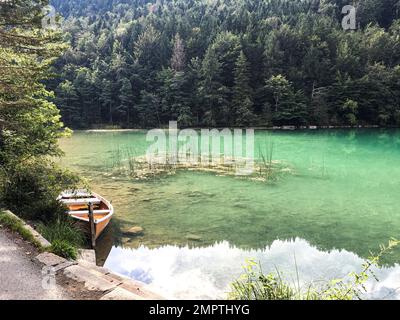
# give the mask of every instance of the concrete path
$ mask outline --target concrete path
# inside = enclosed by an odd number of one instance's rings
[[[43,278],[41,265],[35,262],[31,256],[25,251],[23,246],[17,245],[5,229],[0,228],[0,300],[7,300],[11,299],[24,300],[32,300],[69,299],[69,294],[59,286],[54,286],[50,289],[44,289],[42,285]]]

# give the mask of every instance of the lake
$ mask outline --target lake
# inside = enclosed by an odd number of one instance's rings
[[[112,225],[100,240],[98,254],[100,262],[114,271],[144,282],[168,298],[223,298],[229,290],[229,283],[241,274],[246,259],[250,258],[260,262],[265,272],[274,271],[276,267],[291,281],[296,281],[296,264],[301,284],[342,276],[352,271],[360,270],[363,259],[368,257],[370,251],[376,251],[392,237],[400,238],[400,196],[400,130],[360,129],[355,130],[255,131],[256,156],[268,145],[273,145],[272,159],[290,165],[291,173],[280,176],[272,183],[194,171],[180,171],[175,174],[142,181],[134,179],[115,170],[115,163],[133,155],[144,155],[149,144],[144,131],[102,132],[76,131],[71,138],[61,140],[61,146],[65,153],[60,165],[70,168],[87,179],[93,190],[112,200],[115,211]],[[400,249],[385,258],[383,268],[377,271],[380,282],[368,282],[370,298],[400,298],[400,293],[396,291],[400,284]],[[120,230],[139,225],[145,232],[135,236],[129,236]]]

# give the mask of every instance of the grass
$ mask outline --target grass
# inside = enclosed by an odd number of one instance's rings
[[[51,243],[51,247],[48,250],[62,257],[75,260],[78,254],[78,247],[80,247],[84,244],[85,240],[83,232],[74,226],[70,220],[56,220],[47,225],[40,223],[37,230]],[[46,250],[34,236],[29,229],[25,228],[23,221],[11,215],[6,212],[0,211],[0,225],[9,229],[14,232],[18,233],[25,240],[33,244],[41,251]]]
[[[131,147],[120,148],[118,145],[112,152],[111,154],[109,167],[112,169],[116,169],[116,172],[120,174],[127,174],[133,176],[137,168],[137,162],[135,158],[136,152],[135,148]]]
[[[76,260],[78,255],[78,251],[77,247],[76,247],[67,241],[65,240],[58,240],[58,239],[53,241],[49,251],[53,252],[55,254],[65,258],[70,259]]]
[[[42,223],[37,227],[39,231],[46,239],[52,243],[57,240],[61,240],[69,242],[71,245],[80,246],[84,244],[85,240],[84,236],[81,230],[74,225],[73,222],[69,220],[60,220],[52,222],[46,225]]]
[[[346,300],[363,299],[363,294],[367,292],[365,284],[368,279],[372,278],[379,281],[371,269],[374,266],[379,267],[380,260],[384,255],[389,253],[400,244],[399,240],[391,239],[387,246],[380,246],[380,252],[368,258],[362,266],[361,272],[357,273],[351,273],[342,279],[334,279],[317,286],[310,284],[304,288],[300,287],[300,283],[296,264],[297,279],[297,283],[291,284],[285,281],[278,270],[274,273],[270,273],[265,275],[262,271],[261,266],[252,260],[248,261],[244,268],[245,272],[235,281],[231,285],[231,291],[228,298],[235,300]]]
[[[39,232],[52,244],[50,250],[54,253],[68,259],[77,259],[77,254],[78,248],[82,246],[85,242],[85,238],[83,233],[80,229],[75,226],[71,220],[67,219],[58,219],[46,225],[42,223],[38,226]]]
[[[34,236],[31,232],[31,231],[26,228],[21,220],[11,215],[6,212],[0,211],[0,225],[4,226],[12,231],[17,233],[20,234],[23,239],[31,243],[36,246],[39,250],[43,250],[44,249],[40,243]]]
[[[272,163],[273,158],[274,144],[272,141],[268,141],[268,144],[265,146],[264,151],[260,149],[259,151],[261,159],[260,174],[261,175],[265,177],[266,181],[275,180],[276,177],[272,174],[274,173],[273,168],[273,161]]]
[[[38,230],[51,244],[49,251],[68,259],[77,259],[78,249],[84,244],[85,240],[83,232],[74,226],[70,220],[58,220],[46,225],[42,223],[38,225]],[[34,236],[29,229],[25,228],[23,221],[11,215],[6,212],[0,211],[0,225],[7,228],[12,231],[18,233],[25,240],[33,244],[41,251],[46,250]]]

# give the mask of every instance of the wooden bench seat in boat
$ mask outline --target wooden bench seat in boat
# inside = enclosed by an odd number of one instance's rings
[[[100,199],[96,198],[78,198],[76,199],[61,199],[61,202],[67,205],[79,205],[92,203],[93,204],[98,204],[101,202]]]
[[[87,210],[78,210],[74,211],[68,211],[68,214],[84,215],[88,215],[89,213],[89,211]],[[111,211],[106,209],[107,210],[93,210],[93,214],[107,214]]]

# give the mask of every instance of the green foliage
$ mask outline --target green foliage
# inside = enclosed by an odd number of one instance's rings
[[[242,50],[236,62],[234,71],[235,77],[234,81],[232,105],[233,116],[235,120],[235,125],[240,126],[246,126],[250,125],[255,122],[255,117],[253,113],[253,101],[252,90],[250,86],[250,67],[247,58]]]
[[[55,254],[65,258],[68,259],[76,260],[77,258],[78,253],[77,248],[72,245],[67,241],[63,240],[55,240],[52,244],[50,248],[51,252]]]
[[[296,293],[291,286],[285,283],[277,271],[277,275],[271,274],[266,275],[262,274],[261,268],[257,269],[257,264],[253,260],[249,260],[244,268],[245,270],[244,274],[236,281],[232,283],[232,291],[229,295],[229,298],[233,300],[291,300],[296,298]]]
[[[52,97],[52,93],[46,90],[43,80],[51,76],[49,69],[50,66],[66,47],[60,40],[60,33],[45,30],[41,28],[42,8],[47,1],[36,0],[30,1],[25,0],[0,2],[0,99],[0,165],[7,165],[17,158],[26,158],[43,155],[56,155],[60,153],[57,144],[57,139],[66,133],[62,129],[59,112],[55,106],[47,100]]]
[[[74,85],[75,90],[69,90],[71,97],[63,92],[57,101],[65,122],[74,127],[99,126],[106,123],[132,127],[150,127],[166,125],[171,120],[179,120],[180,126],[315,125],[376,124],[387,126],[398,124],[400,99],[398,67],[400,63],[400,15],[396,1],[365,0],[357,4],[357,20],[360,28],[355,32],[345,32],[341,25],[342,16],[341,9],[346,3],[340,0],[314,1],[263,1],[243,0],[221,1],[195,0],[151,1],[151,5],[140,0],[117,0],[109,1],[95,0],[91,2],[54,0],[53,4],[66,18],[64,29],[71,47],[56,64],[61,73],[60,80],[49,82],[57,92],[65,79]],[[358,101],[358,113],[344,113],[342,109],[347,100]],[[280,76],[288,82],[281,88],[278,82]],[[273,80],[272,87],[264,86]]]
[[[0,149],[0,203],[27,219],[49,221],[65,210],[55,199],[62,189],[72,187],[79,179],[72,174],[57,167],[52,159],[63,154],[58,145],[59,138],[70,135],[70,130],[64,128],[59,111],[51,101],[54,97],[53,93],[46,89],[45,83],[52,75],[50,67],[67,47],[61,40],[61,32],[42,28],[43,8],[49,2],[44,0],[12,0],[0,2]],[[87,69],[79,68],[75,82],[65,81],[58,86],[63,93],[59,99],[68,103],[78,99],[78,95],[83,95],[85,90],[84,79],[87,74]],[[71,119],[77,119],[79,115],[71,113]]]
[[[358,110],[358,103],[355,101],[348,99],[344,104],[342,107],[342,110],[344,114],[344,117],[348,123],[348,124],[353,125],[355,125],[357,121],[356,114],[357,116]]]
[[[297,284],[292,285],[284,280],[282,275],[279,271],[265,275],[262,271],[261,266],[252,260],[249,260],[244,268],[244,272],[239,278],[231,284],[232,290],[229,294],[229,298],[235,300],[346,300],[363,299],[362,294],[367,292],[365,284],[371,277],[377,281],[379,281],[372,270],[372,266],[379,267],[380,259],[385,255],[389,253],[400,244],[399,240],[391,239],[386,246],[381,245],[379,253],[373,254],[366,260],[362,266],[362,270],[358,273],[352,272],[342,279],[333,279],[321,285],[309,284],[305,288],[301,288],[297,278]]]
[[[60,192],[77,184],[79,180],[75,175],[59,168],[50,162],[41,163],[35,161],[31,162],[26,162],[11,169],[7,170],[5,176],[0,181],[0,201],[11,210],[20,216],[32,220],[49,221],[62,214],[65,214],[65,208],[56,199]]]
[[[77,248],[83,246],[85,242],[85,237],[83,232],[70,218],[66,216],[64,211],[62,215],[52,221],[49,221],[45,223],[41,223],[37,226],[39,231],[51,244],[50,250],[54,253],[68,259],[77,259]]]
[[[57,241],[63,241],[68,243],[72,246],[78,247],[83,246],[85,242],[85,238],[82,230],[75,225],[70,219],[64,218],[65,214],[59,218],[45,224],[41,223],[38,227],[39,232],[52,244]]]
[[[265,89],[267,94],[271,97],[266,101],[267,108],[272,109],[272,115],[274,123],[282,125],[301,125],[306,123],[307,114],[305,105],[302,99],[302,92],[295,92],[290,82],[282,75],[273,76],[266,81]]]

